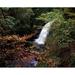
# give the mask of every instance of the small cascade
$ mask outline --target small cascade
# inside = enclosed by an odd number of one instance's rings
[[[34,40],[34,42],[35,44],[41,46],[39,45],[44,45],[46,40],[47,36],[49,33],[51,26],[54,22],[56,20],[52,20],[54,21],[51,21],[44,25],[40,33],[38,38]]]

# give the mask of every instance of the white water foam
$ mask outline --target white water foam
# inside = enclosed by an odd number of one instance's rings
[[[49,33],[51,26],[55,20],[54,20],[52,21],[51,21],[44,25],[40,33],[38,38],[34,40],[34,44],[35,43],[39,45],[44,45],[46,40],[47,36]]]

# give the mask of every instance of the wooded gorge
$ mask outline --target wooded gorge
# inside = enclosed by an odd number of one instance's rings
[[[75,67],[75,8],[0,8],[0,67]],[[44,25],[53,20],[55,20],[53,24],[52,24],[48,35],[44,45],[43,47],[39,49],[37,48],[35,43],[34,42],[35,39],[38,38],[41,31]]]

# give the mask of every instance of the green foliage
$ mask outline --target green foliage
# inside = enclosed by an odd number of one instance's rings
[[[2,33],[3,31],[0,32],[3,34],[9,34],[10,33],[11,35],[11,31],[13,33],[23,34],[31,32],[33,30],[31,30],[33,26],[31,23],[32,19],[31,21],[31,16],[35,15],[34,14],[32,10],[33,9],[27,8],[1,8],[1,12],[0,10],[1,15],[0,16],[2,16],[0,20],[0,24],[1,28],[3,28],[4,31],[5,29],[4,33]]]
[[[54,45],[56,44],[58,47],[62,48],[60,47],[68,47],[70,42],[74,41],[75,39],[75,35],[74,37],[75,33],[75,21],[74,23],[73,19],[67,19],[67,21],[64,17],[63,13],[62,12],[64,11],[59,12],[60,10],[57,10],[53,12],[50,12],[54,14],[52,16],[54,17],[50,18],[45,18],[49,20],[52,19],[57,18],[56,22],[53,24],[51,30],[50,28],[51,33],[49,34],[46,44],[47,42],[47,45],[55,44]],[[58,13],[56,13],[57,11],[58,11]],[[50,16],[52,15],[50,14],[49,14]],[[59,13],[60,13],[60,14],[59,15]]]
[[[63,47],[68,47],[70,42],[73,42],[71,41],[75,40],[74,34],[75,32],[74,27],[75,29],[75,25],[71,23],[74,23],[70,20],[72,19],[68,19],[68,20],[65,21],[64,19],[64,21],[60,23],[61,22],[55,22],[52,27],[52,34],[49,35],[48,39],[47,44],[52,43],[56,43],[60,48]]]
[[[18,22],[15,26],[16,30],[16,32],[21,34],[22,32],[22,34],[31,32],[32,25],[31,24],[31,16],[35,15],[34,14],[32,10],[33,9],[27,8],[13,8],[15,9],[10,9],[10,13],[11,15],[15,17]],[[13,14],[14,14],[15,15],[13,15]]]
[[[7,18],[0,19],[0,27],[2,27],[3,31],[2,29],[1,34],[10,34],[14,33],[15,29],[14,26],[15,26],[17,22],[15,18],[10,16],[5,17]]]
[[[10,8],[10,10],[9,10],[11,15],[18,19],[22,20],[26,20],[26,19],[30,18],[31,15],[34,15],[33,11],[31,10],[33,9],[27,8],[12,8],[14,9]]]
[[[42,13],[46,13],[52,10],[52,8],[32,8],[33,12],[34,12],[36,17],[40,16]]]
[[[53,20],[54,19],[58,19],[58,20],[62,19],[63,21],[63,11],[58,9],[53,9],[52,11],[44,13],[43,13],[36,19],[40,19],[43,20],[47,22]]]

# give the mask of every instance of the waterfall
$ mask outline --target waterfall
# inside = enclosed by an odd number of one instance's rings
[[[52,20],[54,21],[51,21],[44,25],[40,33],[38,38],[34,40],[34,43],[38,45],[44,45],[46,40],[47,36],[49,33],[51,26],[54,22],[56,20]]]

